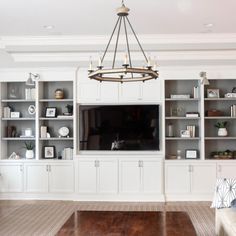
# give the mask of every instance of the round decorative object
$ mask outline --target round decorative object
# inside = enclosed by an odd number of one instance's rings
[[[58,99],[63,99],[64,97],[64,91],[61,89],[56,89],[55,94],[55,98]]]
[[[28,111],[30,115],[34,115],[36,111],[36,109],[34,105],[30,105],[28,108]]]
[[[66,127],[61,127],[58,131],[58,132],[61,137],[65,137],[69,135],[69,129]]]

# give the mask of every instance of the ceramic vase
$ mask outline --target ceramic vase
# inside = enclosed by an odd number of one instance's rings
[[[218,131],[218,136],[227,136],[228,134],[227,129],[225,128],[219,128]]]

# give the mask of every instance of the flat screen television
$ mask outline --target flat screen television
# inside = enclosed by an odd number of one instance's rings
[[[81,105],[79,111],[79,124],[80,146],[80,150],[133,150],[131,151],[140,150],[159,150],[159,105],[95,105],[91,106]]]

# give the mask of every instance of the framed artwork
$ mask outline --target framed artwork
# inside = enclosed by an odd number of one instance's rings
[[[55,146],[44,146],[44,158],[47,159],[51,159],[56,157],[55,152]]]
[[[198,151],[195,149],[187,149],[185,152],[185,158],[188,159],[197,159],[198,157]]]
[[[181,130],[180,133],[180,137],[185,138],[190,138],[190,131],[188,130]]]
[[[46,110],[45,117],[50,118],[55,118],[56,116],[57,108],[55,107],[47,107]]]
[[[220,97],[219,94],[219,89],[207,89],[207,97],[210,98],[219,98]]]

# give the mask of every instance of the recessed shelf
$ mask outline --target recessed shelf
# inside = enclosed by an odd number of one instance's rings
[[[40,141],[51,141],[49,140],[56,141],[69,141],[73,140],[73,137],[66,138],[52,137],[50,138],[40,138]]]
[[[205,101],[236,101],[236,98],[230,97],[232,98],[204,98]]]
[[[197,137],[190,138],[178,137],[167,137],[164,139],[169,140],[174,140],[172,141],[177,140],[179,141],[180,140],[190,140],[188,141],[194,140],[198,140],[201,138]]]
[[[1,102],[20,102],[18,103],[23,102],[29,102],[30,103],[35,102],[35,100],[21,99],[2,99]]]
[[[2,118],[2,121],[32,121],[30,120],[34,121],[36,119],[34,118]]]
[[[215,119],[236,119],[236,117],[224,116],[213,116],[211,117],[205,117],[205,119],[210,119],[208,120]]]
[[[63,118],[56,118],[58,117],[54,118],[50,118],[40,117],[39,120],[73,120],[73,117],[68,117],[66,118],[67,117]]]
[[[38,101],[43,102],[73,102],[73,99],[41,99]]]
[[[175,98],[177,99],[169,98],[165,98],[165,101],[198,101],[201,99],[197,98]]]
[[[171,117],[166,117],[167,120],[197,120],[201,118],[199,117],[176,117],[172,116],[174,117],[169,116]]]
[[[13,136],[13,138],[3,137],[2,140],[7,141],[22,141],[31,140],[35,140],[35,138],[22,138],[18,137],[14,138]]]
[[[236,137],[205,137],[205,140],[236,140]]]

